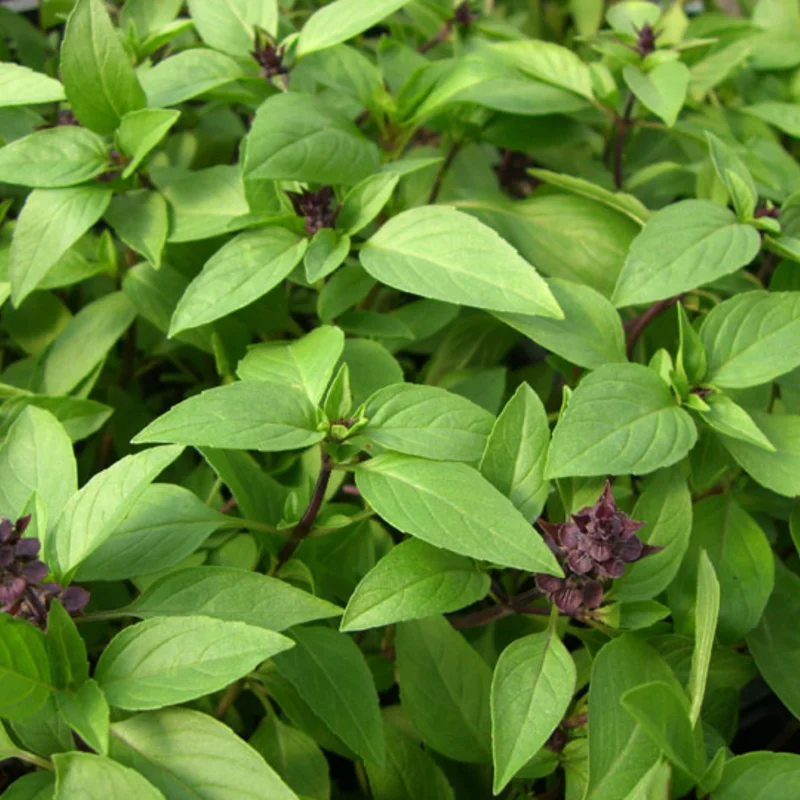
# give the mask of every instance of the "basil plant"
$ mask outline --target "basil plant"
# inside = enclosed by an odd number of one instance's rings
[[[796,0],[6,0],[0,7],[0,792],[6,800],[788,800],[800,797],[800,145],[800,3]]]

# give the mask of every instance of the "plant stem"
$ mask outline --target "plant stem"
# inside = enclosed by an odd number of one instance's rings
[[[284,545],[278,556],[276,565],[273,572],[277,572],[280,568],[293,554],[300,543],[310,532],[324,499],[334,464],[323,445],[321,448],[322,458],[320,470],[309,504],[301,519],[292,532],[291,536]]]
[[[227,711],[237,699],[245,685],[244,679],[240,679],[229,685],[227,690],[219,702],[214,715],[216,719],[221,719]]]
[[[520,613],[539,613],[539,609],[532,609],[527,607],[530,602],[542,595],[538,589],[534,588],[521,593],[511,598],[504,604],[497,605],[460,615],[456,615],[449,618],[450,622],[455,628],[460,629],[483,626],[508,616]],[[541,609],[543,614],[550,615],[551,611],[547,609]]]
[[[630,321],[625,324],[626,334],[626,349],[629,360],[632,356],[636,342],[651,321],[668,309],[675,305],[681,299],[682,294],[653,303],[642,315]]]
[[[635,98],[632,92],[629,92],[624,110],[623,115],[616,120],[616,130],[614,146],[614,179],[616,188],[621,190],[623,183],[623,168],[622,163],[624,144],[627,131],[631,124],[631,116],[634,106]]]
[[[442,26],[433,38],[426,41],[417,47],[417,52],[421,54],[426,53],[438,44],[446,41],[450,34],[452,29],[452,21],[448,20]]]
[[[231,517],[220,526],[220,529],[245,528],[264,533],[284,533],[280,529],[268,524],[253,520],[236,517]]]
[[[454,142],[451,146],[434,179],[428,199],[428,204],[435,204],[442,187],[443,181],[454,160],[462,146],[462,142]]]
[[[53,770],[53,764],[48,760],[32,753],[20,750],[19,751],[15,751],[12,757],[14,757],[43,769],[48,770]]]

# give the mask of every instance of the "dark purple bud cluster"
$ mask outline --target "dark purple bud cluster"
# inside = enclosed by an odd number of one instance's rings
[[[289,74],[288,67],[284,64],[282,52],[271,42],[266,41],[257,46],[251,53],[252,56],[261,67],[260,73],[262,77],[268,79],[276,76]]]
[[[543,574],[536,575],[536,584],[562,612],[573,615],[584,609],[596,608],[603,603],[603,583],[622,576],[625,566],[661,549],[644,544],[635,533],[646,523],[633,520],[618,509],[607,481],[603,492],[596,504],[582,508],[566,522],[554,525],[540,520],[538,524],[544,531],[544,539],[556,556],[565,573],[565,579]]]
[[[639,55],[643,58],[655,51],[656,47],[656,39],[657,35],[652,27],[649,23],[645,23],[637,33],[637,42],[635,48]]]
[[[13,523],[5,517],[0,518],[0,612],[23,618],[42,628],[46,626],[47,614],[52,598],[57,597],[67,611],[74,616],[88,604],[89,592],[75,585],[63,590],[58,583],[43,583],[49,569],[38,557],[41,545],[37,538],[22,538],[32,518],[28,514]]]
[[[536,164],[529,156],[522,152],[506,150],[499,164],[494,167],[501,188],[511,197],[517,199],[523,199],[529,195],[539,182],[526,171]]]
[[[468,27],[479,19],[479,14],[473,11],[469,0],[464,0],[454,11],[452,21],[465,27]]]
[[[309,236],[313,236],[320,229],[333,227],[339,212],[339,207],[330,208],[333,197],[333,193],[330,187],[326,186],[315,192],[303,190],[301,193],[287,192],[296,213],[305,218],[305,228]]]

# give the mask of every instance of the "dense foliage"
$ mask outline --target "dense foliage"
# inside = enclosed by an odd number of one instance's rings
[[[114,0],[43,0],[0,4],[0,554],[0,790],[4,799],[333,800],[560,800],[789,800],[800,797],[800,562],[800,146],[800,3],[796,0],[605,3],[601,0]]]

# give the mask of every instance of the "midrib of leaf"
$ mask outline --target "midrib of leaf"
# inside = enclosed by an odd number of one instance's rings
[[[534,705],[535,693],[544,670],[545,661],[550,648],[553,632],[552,627],[548,627],[547,638],[540,661],[536,669],[531,685],[531,689],[526,710],[525,721],[523,728],[527,726],[529,715]],[[511,756],[515,755],[520,748],[520,739],[519,735],[516,739],[509,756],[506,760],[506,769],[508,769],[508,765],[511,760]],[[507,679],[517,671],[527,666],[524,662],[517,666],[517,668],[507,675]]]
[[[254,170],[255,172],[265,164],[273,160],[287,149],[302,145],[306,153],[315,138],[327,135],[332,134],[349,139],[356,139],[351,134],[339,127],[327,127],[333,124],[333,120],[324,120],[325,127],[319,128],[299,136],[293,136],[290,141],[270,153],[270,155],[263,159]],[[284,136],[286,132],[282,132]]]
[[[116,730],[112,724],[110,731],[111,734],[149,763],[155,766],[182,787],[188,794],[201,800],[203,800],[203,796],[194,790],[194,788],[188,784],[160,761],[156,760],[135,746]],[[191,731],[192,729],[183,729]]]
[[[90,4],[88,18],[90,31],[91,49],[90,56],[94,62],[95,70],[106,100],[118,118],[123,116],[115,101],[114,93],[107,82],[107,71],[105,68],[105,62],[108,61],[108,48],[103,48],[103,61],[100,60],[100,53],[98,31],[96,30],[94,8]]]
[[[446,692],[458,714],[464,721],[465,725],[469,730],[478,749],[491,755],[490,751],[487,751],[477,726],[472,719],[464,713],[464,706],[463,699],[457,696],[453,690],[453,686],[454,682],[447,680],[441,669],[440,659],[432,659],[434,662],[435,672],[441,683],[445,686]],[[482,660],[480,655],[476,653],[477,658]],[[430,653],[430,648],[425,649]]]
[[[792,317],[789,321],[762,337],[754,341],[742,349],[731,354],[728,359],[720,363],[715,369],[715,373],[719,373],[723,368],[728,366],[752,349],[762,346],[773,338],[782,334],[786,328],[800,323],[800,319],[796,317]],[[729,319],[724,321],[719,331],[718,338],[722,336],[723,332],[727,326],[733,321],[733,317],[729,317]],[[740,322],[738,331],[734,338],[733,344],[735,345],[735,339],[740,333],[744,323]],[[767,319],[762,319],[761,324],[767,321]]]
[[[398,597],[402,598],[406,593],[415,587],[426,582],[440,580],[440,586],[432,593],[432,597],[425,599],[429,601],[439,594],[448,578],[452,576],[465,575],[471,578],[475,575],[481,575],[478,571],[451,568],[443,570],[438,573],[414,579],[396,589],[392,589],[391,593],[380,598],[380,600],[367,609],[355,615],[351,621],[357,620]]]
[[[581,459],[585,457],[588,452],[600,446],[613,437],[624,431],[629,439],[630,435],[630,428],[653,414],[660,414],[664,411],[669,411],[674,410],[672,406],[665,406],[658,409],[654,409],[646,412],[627,423],[623,429],[617,428],[610,433],[598,440],[590,447],[582,450],[580,454],[566,462],[561,462],[561,467],[563,468],[572,463],[577,459]],[[618,399],[616,398],[597,398],[592,402],[601,402],[604,400],[610,402]],[[655,435],[648,446],[651,447],[655,442]],[[627,444],[627,439],[622,449],[623,452]]]
[[[604,784],[609,779],[613,778],[617,773],[617,768],[625,763],[629,752],[640,739],[650,743],[649,737],[645,734],[640,736],[641,731],[641,727],[637,721],[623,748],[611,764],[605,769],[603,777],[586,796],[587,800],[591,800],[596,794],[599,788],[603,788]],[[589,776],[590,786],[591,784],[591,764],[590,762]]]
[[[388,471],[381,471],[379,474],[389,475],[398,482],[414,490],[419,494],[423,494],[435,498],[458,515],[462,519],[467,520],[467,528],[470,529],[469,522],[471,519],[468,514],[441,495],[439,495],[425,486],[411,482],[402,478],[395,473]],[[502,536],[497,527],[489,523],[485,523],[480,526],[492,533],[495,538],[507,544],[511,545],[518,551],[528,552],[524,548],[520,548],[520,545],[512,540]],[[426,502],[425,506],[430,517],[436,520],[436,515],[431,514],[429,507]],[[395,501],[398,506],[401,505],[397,500],[395,494]],[[393,494],[395,493],[391,487],[387,487]]]
[[[338,683],[331,679],[325,666],[317,657],[312,649],[303,644],[303,648],[321,672],[327,682],[332,688],[334,693],[339,699],[346,710],[348,715],[363,738],[363,742],[367,744],[370,751],[374,753],[372,746],[372,742],[366,731],[361,726],[360,722],[354,714],[351,705],[345,696],[338,691]],[[302,643],[296,640],[298,645]]]

